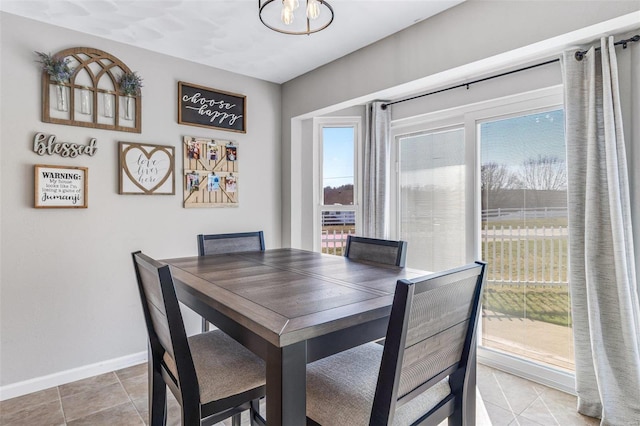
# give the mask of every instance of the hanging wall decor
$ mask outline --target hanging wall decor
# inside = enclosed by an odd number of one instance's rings
[[[238,144],[233,141],[185,136],[183,141],[184,189],[184,208],[205,207],[233,207],[238,206],[239,151]]]
[[[35,174],[34,185],[34,208],[87,208],[88,204],[87,198],[88,178],[88,168],[84,167],[71,167],[52,165],[34,165]]]
[[[246,96],[205,87],[183,82],[178,82],[178,123],[187,125],[218,129],[235,132],[246,133]]]
[[[124,142],[119,142],[119,194],[135,194],[154,195],[158,194],[169,195],[175,194],[174,157],[175,148],[171,146],[145,144]]]
[[[141,95],[142,79],[119,59],[101,50],[85,47],[79,47],[63,50],[53,55],[36,52],[42,65],[42,122],[137,133],[141,133]]]

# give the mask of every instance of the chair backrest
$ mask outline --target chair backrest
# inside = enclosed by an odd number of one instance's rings
[[[406,262],[406,256],[407,242],[360,237],[348,235],[344,255],[350,259],[365,260],[385,264],[394,265],[404,267]]]
[[[462,397],[469,370],[467,368],[469,359],[475,361],[475,338],[486,264],[481,261],[461,267],[412,280],[398,280],[388,327],[371,417],[371,424],[391,424],[395,410],[419,395],[448,376],[452,392],[436,409],[447,403],[450,409],[463,402],[453,400]],[[433,413],[420,413],[425,418]]]
[[[212,234],[206,235],[202,234],[198,235],[198,248],[200,256],[214,254],[219,254],[252,251],[265,251],[263,231],[256,232],[235,233],[221,234]]]
[[[154,358],[153,365],[161,368],[160,372],[174,394],[180,393],[184,399],[199,401],[199,389],[195,369],[184,326],[170,270],[168,265],[164,265],[138,251],[132,253],[135,271],[151,348],[151,354]]]

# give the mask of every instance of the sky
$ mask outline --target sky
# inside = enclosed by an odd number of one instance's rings
[[[525,160],[542,156],[551,156],[566,160],[566,155],[564,137],[564,115],[562,109],[555,110],[480,123],[481,151],[481,163],[494,162],[507,165],[512,170],[519,168]],[[323,127],[323,187],[336,187],[347,184],[353,184],[354,178],[354,131],[352,127]],[[408,163],[407,168],[413,169]]]
[[[353,127],[323,127],[323,187],[337,187],[348,184],[354,184],[354,131]]]
[[[564,136],[564,115],[562,109],[486,122],[480,125],[481,149],[481,163],[493,162],[507,165],[512,169],[521,166],[525,160],[538,158],[540,156],[550,156],[565,160],[566,156]]]

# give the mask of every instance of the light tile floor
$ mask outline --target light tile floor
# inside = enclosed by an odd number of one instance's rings
[[[147,374],[146,363],[131,367],[0,402],[0,426],[81,426],[145,426],[148,417],[147,398]],[[576,397],[481,365],[478,368],[478,386],[481,397],[478,402],[478,426],[528,425],[540,425],[547,426],[598,425],[600,421],[576,414]],[[178,402],[170,395],[167,426],[180,425],[180,419]],[[249,423],[246,414],[243,418],[243,425]],[[230,421],[225,421],[224,426],[230,425]]]

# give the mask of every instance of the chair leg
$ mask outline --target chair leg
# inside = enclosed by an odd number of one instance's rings
[[[202,320],[202,327],[201,325],[202,331],[203,333],[209,331],[209,324],[207,320],[203,317]]]
[[[250,426],[266,426],[266,421],[260,413],[260,399],[255,399],[250,402],[250,409],[249,413],[250,417]]]
[[[162,426],[166,425],[166,412],[167,408],[166,389],[166,385],[160,373],[155,370],[152,365],[152,361],[149,361],[149,368],[148,376],[149,384],[149,426]]]
[[[241,413],[239,413],[232,416],[232,426],[241,426]]]

